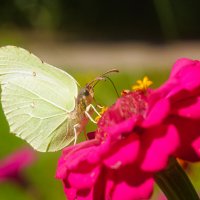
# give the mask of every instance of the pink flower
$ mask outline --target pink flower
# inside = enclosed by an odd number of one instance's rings
[[[156,172],[164,169],[167,165],[170,156],[178,157],[185,160],[192,161],[198,161],[200,157],[200,126],[198,125],[200,120],[200,62],[187,59],[180,59],[175,64],[168,81],[159,88],[154,90],[147,89],[143,91],[140,90],[128,93],[120,98],[103,114],[98,123],[98,128],[95,134],[95,138],[91,140],[65,149],[62,156],[59,161],[57,172],[57,178],[62,179],[64,184],[65,191],[68,199],[110,199],[114,200],[121,199],[148,199],[153,191],[153,177]]]
[[[21,177],[23,169],[32,164],[35,159],[35,155],[33,151],[27,148],[23,148],[23,149],[18,150],[13,153],[9,155],[5,158],[1,160],[0,161],[0,182],[7,181],[7,180],[16,181],[21,181]]]

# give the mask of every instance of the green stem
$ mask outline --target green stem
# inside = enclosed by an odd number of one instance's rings
[[[174,158],[171,158],[169,161],[168,167],[164,170],[160,172],[158,172],[155,176],[155,180],[168,199],[169,200],[199,200],[198,194],[196,192],[191,182],[186,174],[182,168]]]

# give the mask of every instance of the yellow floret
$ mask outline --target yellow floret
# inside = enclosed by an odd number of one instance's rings
[[[143,79],[144,80],[139,80],[135,83],[138,83],[132,86],[132,90],[136,91],[137,90],[142,91],[146,91],[147,90],[149,86],[153,84],[154,83],[150,80],[149,79],[146,75]]]
[[[98,122],[102,115],[108,108],[108,107],[103,106],[101,109],[100,114],[99,112],[100,116],[98,115],[95,119],[96,122]]]

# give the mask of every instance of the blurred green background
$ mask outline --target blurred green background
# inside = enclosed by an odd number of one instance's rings
[[[199,37],[200,39],[199,13],[200,1],[196,0],[184,1],[177,0],[127,1],[114,0],[109,1],[103,0],[94,1],[90,0],[54,0],[50,1],[46,0],[1,0],[0,13],[0,45],[15,45],[23,47],[34,53],[47,62],[54,65],[62,68],[75,77],[82,87],[95,77],[111,68],[118,68],[121,72],[111,76],[119,92],[123,89],[129,89],[134,82],[146,75],[154,82],[153,87],[157,87],[167,79],[172,65],[177,58],[181,57],[200,58],[200,48]],[[31,166],[24,171],[25,175],[30,182],[38,191],[42,200],[61,200],[65,199],[62,183],[54,178],[58,159],[62,152],[56,153],[37,153],[38,160]],[[17,149],[28,144],[9,133],[9,129],[1,107],[0,108],[0,160]],[[0,184],[0,199],[5,200],[27,200],[35,199],[28,192],[11,182],[4,182]],[[116,95],[110,83],[108,82],[101,82],[95,89],[95,95],[98,102],[104,105],[110,105],[116,100]],[[200,189],[200,181],[199,165],[191,166],[190,174],[197,189]],[[88,130],[95,129],[93,125],[89,124]],[[152,198],[156,199],[156,195]]]

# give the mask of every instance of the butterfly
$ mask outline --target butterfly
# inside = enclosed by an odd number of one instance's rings
[[[10,132],[25,140],[36,150],[42,152],[54,152],[62,149],[74,141],[75,143],[79,133],[82,132],[88,121],[88,119],[93,120],[90,115],[90,109],[92,108],[98,115],[98,113],[92,103],[94,99],[94,85],[104,77],[102,76],[95,79],[88,84],[79,93],[78,88],[78,83],[73,77],[66,72],[42,61],[36,56],[23,48],[11,46],[0,47],[0,71],[1,99],[2,107],[10,128]],[[118,70],[110,70],[114,72]]]

